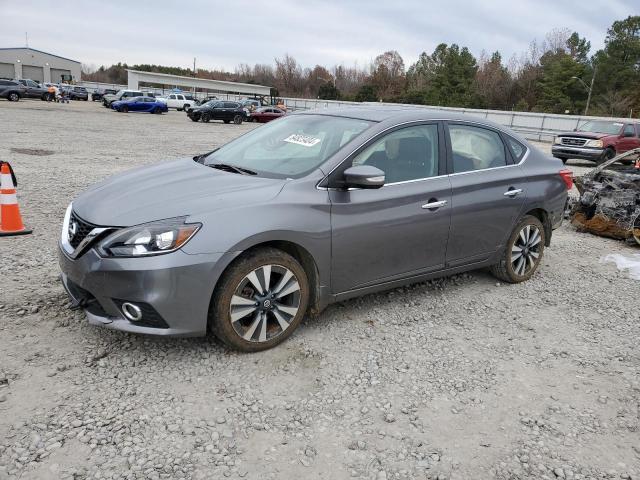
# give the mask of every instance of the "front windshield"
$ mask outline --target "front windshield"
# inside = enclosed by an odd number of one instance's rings
[[[582,125],[579,129],[579,131],[610,134],[611,135],[618,134],[623,124],[618,122],[596,121],[589,121]]]
[[[295,178],[300,177],[317,168],[339,149],[359,134],[372,125],[372,122],[357,119],[309,114],[284,117],[260,127],[213,152],[204,161],[205,165],[227,164],[257,172],[258,175],[279,178]]]

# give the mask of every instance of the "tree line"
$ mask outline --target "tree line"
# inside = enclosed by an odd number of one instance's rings
[[[126,83],[126,68],[170,74],[273,86],[275,95],[283,96],[362,101],[380,101],[458,107],[578,114],[584,113],[590,89],[593,85],[588,114],[611,116],[638,116],[640,112],[640,16],[630,16],[623,20],[615,21],[607,31],[604,47],[592,54],[590,40],[566,29],[553,29],[542,41],[532,40],[528,50],[505,61],[498,50],[489,54],[483,51],[478,59],[464,46],[441,43],[430,53],[422,51],[417,61],[406,68],[403,58],[395,49],[382,53],[367,65],[336,65],[330,68],[319,65],[307,69],[289,54],[274,59],[274,64],[238,65],[233,72],[199,69],[195,72],[187,68],[152,65],[128,65],[119,63],[110,67],[84,68],[83,79],[108,83]]]

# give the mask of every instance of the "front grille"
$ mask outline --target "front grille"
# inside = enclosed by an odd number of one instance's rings
[[[582,138],[568,137],[561,137],[561,141],[563,145],[572,146],[584,146],[587,140],[587,139]]]
[[[90,223],[85,221],[75,214],[75,212],[72,212],[69,222],[69,231],[68,233],[70,246],[71,245],[75,250],[82,241],[96,226]],[[74,224],[75,224],[75,233],[72,235],[71,231]]]

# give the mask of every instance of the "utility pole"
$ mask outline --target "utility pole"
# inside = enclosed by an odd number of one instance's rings
[[[588,97],[585,108],[584,115],[585,116],[587,116],[590,104],[594,82],[596,74],[596,66],[594,65],[593,73],[591,81],[589,87],[581,78],[574,76],[571,77],[571,78],[579,81],[588,92]]]
[[[596,71],[596,65],[594,64],[593,74],[592,77],[589,89],[587,102],[585,107],[585,111],[584,115],[587,116],[588,109],[590,104],[592,93]]]
[[[29,46],[28,41],[28,32],[25,32],[25,45],[28,49]]]

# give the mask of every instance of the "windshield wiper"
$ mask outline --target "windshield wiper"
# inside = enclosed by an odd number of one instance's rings
[[[245,175],[257,175],[257,172],[241,167],[236,166],[229,164],[221,163],[212,164],[208,165],[213,168]]]

